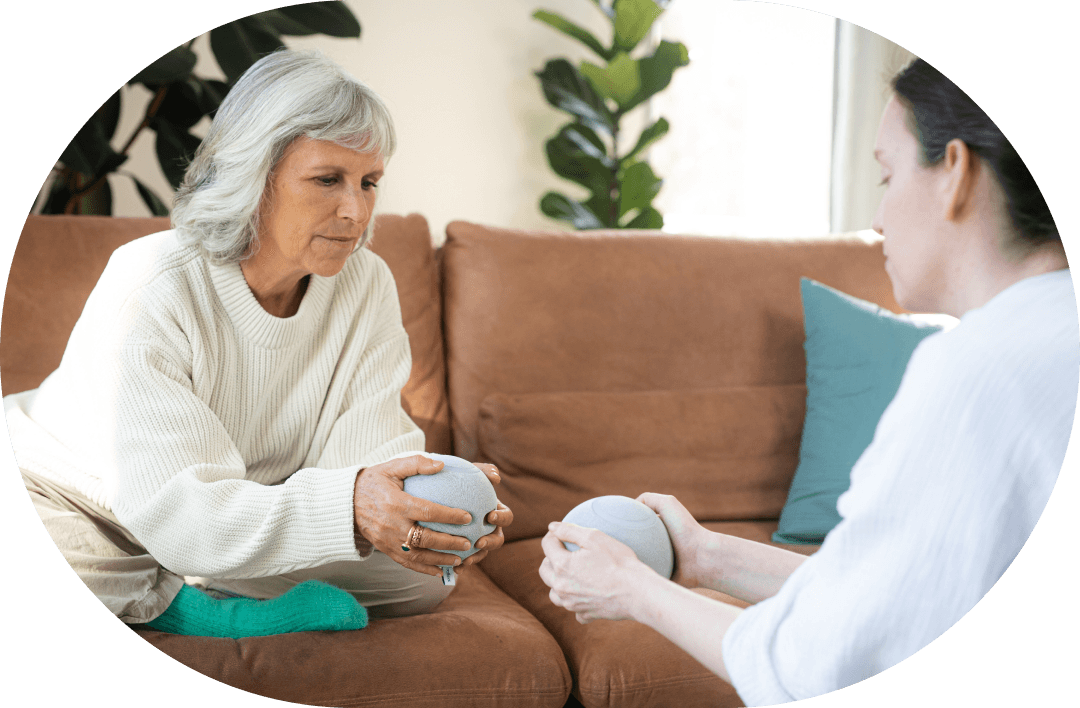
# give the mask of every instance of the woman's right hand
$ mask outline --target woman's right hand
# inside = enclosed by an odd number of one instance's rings
[[[697,522],[686,508],[674,496],[652,493],[645,493],[636,498],[658,514],[666,527],[675,552],[675,566],[672,580],[681,585],[692,588],[699,586],[698,567],[699,551],[704,543],[709,532]]]
[[[462,560],[456,555],[437,552],[441,550],[468,551],[472,543],[466,538],[443,533],[422,527],[418,542],[408,551],[401,550],[417,521],[422,521],[460,525],[470,523],[471,517],[468,512],[415,497],[404,492],[404,479],[415,474],[434,474],[443,468],[443,463],[421,455],[392,460],[363,469],[358,473],[354,489],[354,515],[356,530],[377,549],[405,567],[428,575],[441,576],[440,566],[459,566]]]

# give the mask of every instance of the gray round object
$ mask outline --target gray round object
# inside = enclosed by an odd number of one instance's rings
[[[444,462],[444,467],[440,472],[430,475],[414,475],[404,479],[404,491],[414,496],[451,507],[466,510],[473,518],[469,524],[459,525],[420,521],[420,526],[444,533],[468,538],[473,545],[468,551],[447,550],[442,552],[453,554],[464,559],[476,552],[475,544],[478,539],[493,532],[497,526],[483,522],[488,514],[497,508],[498,502],[495,490],[485,474],[471,463],[458,457],[430,453],[431,458]]]
[[[595,498],[582,503],[570,511],[562,521],[580,526],[600,530],[631,548],[639,559],[662,576],[670,579],[674,568],[674,551],[666,528],[658,515],[651,509],[639,501],[624,496],[610,495]],[[576,544],[564,543],[569,550],[575,551],[579,548]]]

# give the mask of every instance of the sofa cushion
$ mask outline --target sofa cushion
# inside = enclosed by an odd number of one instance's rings
[[[797,461],[806,395],[803,384],[643,392],[580,392],[489,395],[480,405],[479,456],[496,464],[503,474],[498,496],[515,511],[515,523],[505,530],[510,540],[544,535],[548,522],[563,518],[576,504],[603,494],[619,494],[633,498],[646,491],[676,495],[699,520],[774,518],[782,508]]]
[[[774,540],[789,543],[821,543],[828,532],[840,521],[836,500],[850,485],[850,471],[872,439],[880,417],[897,392],[908,361],[919,342],[941,328],[887,312],[878,307],[806,278],[800,283],[805,316],[807,371],[807,406],[800,448],[800,459]]]
[[[544,556],[538,537],[510,543],[485,559],[481,566],[499,586],[540,620],[562,647],[574,678],[574,694],[585,707],[655,708],[708,706],[718,708],[743,705],[733,687],[709,671],[696,660],[654,630],[638,622],[599,620],[581,626],[572,613],[551,603],[548,589],[539,576],[539,567]],[[767,543],[776,526],[775,522],[722,522],[704,524],[708,529]],[[744,608],[746,603],[710,590],[697,590],[709,597]],[[817,547],[802,546],[792,549],[807,555]]]
[[[403,408],[425,433],[427,451],[443,454],[451,454],[449,409],[446,392],[446,375],[442,325],[442,306],[438,271],[428,225],[423,216],[416,214],[401,216],[385,214],[377,216],[370,248],[387,262],[394,276],[401,304],[402,318],[409,337],[412,354],[412,368],[410,378],[402,392]]]
[[[239,639],[185,637],[139,629],[138,633],[157,648],[187,666],[221,682],[263,696],[310,705],[353,707],[370,706],[409,708],[416,706],[519,706],[561,708],[570,692],[571,678],[560,648],[540,622],[504,593],[479,568],[468,568],[459,575],[455,591],[429,615],[374,620],[363,630],[339,632],[309,632]]]
[[[31,216],[27,220],[13,257],[0,324],[0,373],[4,395],[36,387],[59,365],[67,340],[86,300],[115,248],[141,236],[170,228],[168,218],[123,218],[92,216]],[[449,416],[445,388],[445,371],[438,277],[429,229],[422,215],[407,216],[381,215],[377,217],[371,249],[385,259],[395,276],[405,325],[413,352],[413,371],[401,397],[404,407],[426,434],[428,452],[450,453]]]
[[[854,236],[792,242],[678,236],[652,232],[529,232],[454,222],[449,225],[442,255],[447,368],[454,450],[459,457],[478,459],[480,404],[491,394],[676,390],[804,383],[805,369],[799,277],[805,275],[896,310],[879,245]],[[557,437],[548,443],[557,448],[563,442]]]
[[[15,250],[4,298],[2,319],[0,323],[0,373],[4,395],[36,387],[59,365],[68,339],[87,299],[115,248],[141,236],[170,228],[168,218],[117,218],[98,216],[31,216],[27,220]]]

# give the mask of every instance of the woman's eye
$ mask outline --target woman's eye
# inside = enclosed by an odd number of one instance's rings
[[[331,186],[337,183],[337,177],[319,177],[315,179],[320,185],[327,186]]]
[[[375,181],[366,180],[362,182],[362,187],[366,190],[375,189],[379,186]]]
[[[878,186],[884,186],[888,184],[889,178],[885,177],[880,181]]]

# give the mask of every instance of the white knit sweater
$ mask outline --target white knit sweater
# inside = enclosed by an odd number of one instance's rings
[[[895,665],[932,641],[968,612],[1003,574],[1033,530],[1060,472],[1073,423],[1080,372],[1080,347],[1076,302],[1068,269],[1026,279],[998,294],[987,305],[966,314],[955,329],[926,338],[913,354],[896,396],[881,418],[872,442],[853,468],[850,488],[837,503],[842,519],[818,551],[791,576],[776,596],[745,610],[732,626],[723,641],[724,660],[739,694],[748,705],[767,705],[819,695],[854,683]]]
[[[212,266],[195,247],[180,246],[171,230],[133,241],[115,251],[72,333],[61,364],[38,389],[5,397],[4,403],[16,457],[20,466],[84,493],[114,514],[164,567],[178,574],[223,578],[263,577],[341,560],[361,560],[354,538],[352,498],[357,471],[401,453],[424,449],[423,434],[400,407],[400,392],[410,373],[411,358],[392,275],[383,261],[366,249],[356,252],[336,277],[312,276],[298,312],[288,319],[271,316],[255,300],[238,265]]]

